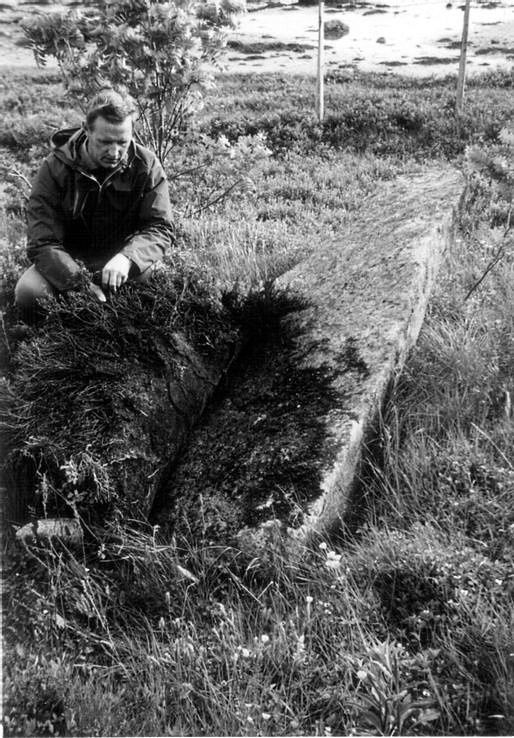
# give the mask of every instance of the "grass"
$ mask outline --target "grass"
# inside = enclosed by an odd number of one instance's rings
[[[486,236],[489,226],[505,227],[508,207],[484,175],[472,174],[460,217],[458,237],[442,271],[418,345],[391,392],[350,513],[338,539],[301,541],[273,520],[257,530],[244,527],[230,544],[219,545],[205,529],[188,530],[185,523],[174,539],[140,519],[98,524],[83,551],[56,545],[22,552],[8,542],[4,629],[4,722],[7,735],[507,735],[513,733],[514,644],[512,559],[514,482],[511,399],[514,363],[513,260],[509,252],[468,299],[464,299],[492,257]],[[496,156],[501,152],[496,134],[509,114],[505,77],[489,77],[469,87],[466,118],[460,129],[449,120],[450,82],[417,82],[388,77],[389,89],[382,89],[377,75],[329,85],[330,126],[322,131],[311,122],[309,86],[295,78],[242,78],[225,78],[221,96],[211,99],[196,140],[178,151],[170,177],[180,239],[174,263],[194,273],[216,307],[219,294],[235,290],[241,299],[261,294],[273,277],[337,230],[369,192],[384,180],[444,157],[462,166],[464,145],[476,142]],[[10,102],[9,118],[0,123],[1,161],[8,173],[2,193],[5,370],[11,387],[17,381],[12,364],[27,369],[25,358],[54,343],[50,329],[23,329],[12,310],[12,288],[23,265],[23,177],[31,178],[43,150],[39,129],[33,134],[22,118],[29,113],[50,130],[62,95],[54,77],[25,75],[16,79],[23,110],[12,104],[13,77],[6,77],[2,94]],[[207,175],[173,176],[191,161],[212,163]],[[233,158],[223,156],[213,134],[235,138],[239,137]],[[209,209],[201,208],[235,180],[241,185]],[[416,124],[411,128],[393,118],[400,106]],[[22,150],[13,141],[20,130],[26,136]],[[63,321],[70,309],[61,307]]]

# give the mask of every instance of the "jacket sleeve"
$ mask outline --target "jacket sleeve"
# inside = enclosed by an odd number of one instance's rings
[[[52,173],[48,160],[45,159],[34,181],[27,208],[27,254],[37,269],[57,290],[65,290],[72,289],[76,284],[79,278],[80,269],[78,264],[63,247],[64,226],[61,205],[61,193],[57,182]]]
[[[158,160],[154,158],[148,175],[140,207],[138,228],[125,243],[120,251],[134,263],[140,272],[144,271],[157,261],[161,259],[172,243],[174,230],[172,223],[172,215],[167,182],[164,171]]]

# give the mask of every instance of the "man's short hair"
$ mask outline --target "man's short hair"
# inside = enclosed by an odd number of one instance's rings
[[[110,88],[107,88],[100,91],[91,101],[88,106],[86,113],[86,127],[92,128],[97,118],[101,117],[111,123],[122,123],[130,116],[134,115],[136,108],[134,101],[130,96],[121,94]]]

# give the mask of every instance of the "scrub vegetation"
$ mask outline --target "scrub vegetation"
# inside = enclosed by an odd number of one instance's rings
[[[83,546],[23,546],[12,539],[12,508],[4,511],[4,726],[6,735],[510,735],[514,730],[513,514],[514,264],[510,223],[513,186],[511,116],[512,76],[500,74],[479,78],[468,87],[465,114],[457,121],[453,108],[454,80],[414,81],[377,75],[333,78],[328,83],[327,120],[320,126],[313,116],[313,85],[302,78],[276,76],[222,77],[193,129],[179,141],[166,164],[177,223],[177,246],[169,259],[172,278],[163,277],[161,306],[184,331],[196,315],[192,340],[206,352],[226,330],[246,330],[258,345],[265,324],[280,347],[274,320],[288,302],[271,288],[274,278],[338,230],[357,211],[362,199],[385,180],[448,159],[466,172],[467,184],[458,215],[457,237],[441,273],[417,347],[391,391],[362,473],[362,482],[337,537],[301,541],[278,520],[268,521],[256,531],[229,502],[218,512],[218,521],[245,526],[230,540],[217,541],[201,497],[190,528],[184,514],[174,536],[134,514],[89,521]],[[55,457],[70,491],[77,491],[76,514],[92,486],[77,484],[77,471],[59,455],[93,451],[101,426],[98,413],[74,415],[74,402],[67,406],[66,428],[52,425],[59,384],[70,380],[60,341],[77,315],[84,321],[84,296],[54,304],[59,316],[29,328],[20,322],[12,304],[14,283],[27,264],[24,252],[24,210],[29,182],[47,150],[47,138],[55,128],[79,123],[81,115],[68,104],[58,78],[50,72],[3,73],[0,91],[0,222],[2,298],[3,441],[21,462],[34,458],[35,441],[59,444]],[[120,332],[97,305],[87,315],[92,334],[99,328],[116,349],[137,339],[125,318]],[[247,489],[236,490],[239,498],[265,482],[248,462]],[[31,506],[44,514],[43,474]],[[120,294],[108,308],[126,316],[127,298]],[[150,361],[158,348],[145,346],[137,361]],[[297,484],[307,484],[317,471],[310,468]],[[112,385],[122,394],[124,375]],[[97,370],[115,365],[112,355]]]

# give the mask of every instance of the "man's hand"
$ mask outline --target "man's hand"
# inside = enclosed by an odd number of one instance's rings
[[[123,284],[127,281],[131,264],[130,259],[123,254],[118,253],[106,263],[102,271],[102,287],[105,289],[109,289],[115,292]]]

